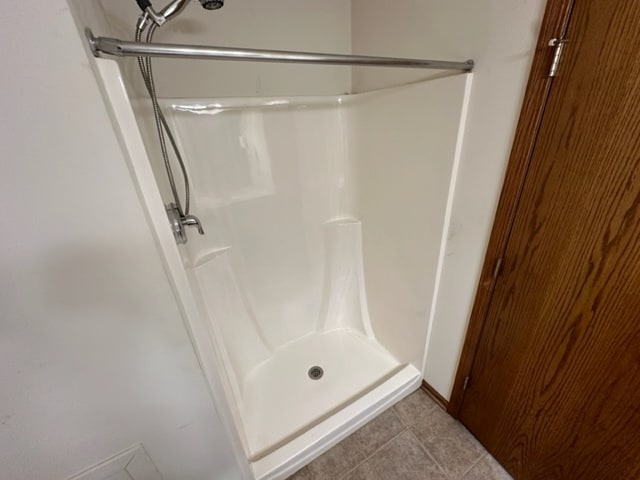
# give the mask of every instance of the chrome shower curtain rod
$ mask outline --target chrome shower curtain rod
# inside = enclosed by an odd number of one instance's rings
[[[95,37],[91,31],[87,28],[86,33],[91,50],[96,57],[102,53],[123,57],[127,56],[158,57],[245,61],[334,65],[371,66],[405,68],[416,68],[446,70],[457,70],[465,72],[472,72],[474,65],[473,59],[461,62],[419,59],[333,54],[269,50],[247,49],[207,46],[154,43],[140,43],[105,37]]]

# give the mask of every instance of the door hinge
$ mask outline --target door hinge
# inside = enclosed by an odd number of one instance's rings
[[[493,277],[494,281],[497,279],[500,274],[502,270],[503,261],[503,257],[499,257],[496,261],[494,267],[493,273]]]
[[[554,38],[549,41],[548,45],[554,48],[554,52],[548,76],[551,77],[555,77],[557,74],[558,68],[562,54],[564,44],[568,41],[562,38]]]
[[[470,380],[470,377],[468,376],[466,377],[465,377],[463,385],[463,392],[466,391]]]

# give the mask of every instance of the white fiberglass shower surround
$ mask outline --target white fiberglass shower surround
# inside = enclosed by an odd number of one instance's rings
[[[287,476],[421,384],[432,299],[436,284],[446,223],[472,75],[457,73],[371,92],[315,96],[217,97],[214,83],[209,96],[194,98],[186,90],[177,98],[159,98],[180,149],[192,184],[191,210],[201,219],[205,234],[189,231],[189,242],[178,247],[173,240],[163,207],[171,198],[161,161],[149,98],[137,95],[127,72],[128,60],[97,59],[95,65],[130,159],[130,165],[202,365],[216,395],[216,383],[222,385],[233,424],[257,479],[279,479]],[[173,60],[177,68],[194,60]]]

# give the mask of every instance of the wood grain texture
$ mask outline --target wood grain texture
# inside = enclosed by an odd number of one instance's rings
[[[447,410],[452,416],[457,417],[464,397],[464,380],[470,373],[495,286],[493,273],[496,260],[504,255],[516,211],[530,162],[552,80],[548,75],[553,53],[548,44],[549,39],[562,37],[566,30],[572,6],[574,0],[549,0],[546,7],[517,127],[493,226],[463,348]]]
[[[574,5],[559,76],[554,80],[505,251],[503,272],[495,285],[459,418],[517,480],[634,480],[640,478],[640,27],[640,2],[632,0],[579,1]]]

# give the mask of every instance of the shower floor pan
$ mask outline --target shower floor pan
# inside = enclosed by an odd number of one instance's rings
[[[250,460],[254,462],[264,457],[324,420],[342,408],[381,384],[404,367],[382,347],[374,341],[358,332],[346,328],[327,332],[309,334],[281,348],[268,360],[255,369],[244,384],[241,406],[241,414],[250,452]],[[320,379],[311,379],[309,370],[316,366],[324,370]]]

